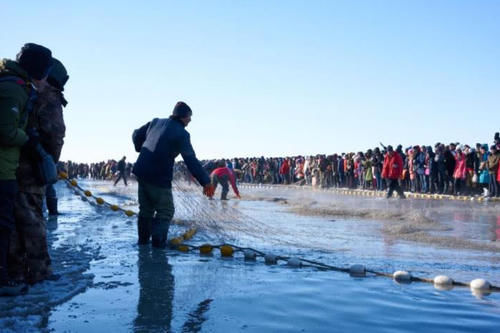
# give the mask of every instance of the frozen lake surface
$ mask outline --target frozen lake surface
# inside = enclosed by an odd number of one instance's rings
[[[62,215],[47,222],[50,248],[54,269],[62,278],[33,286],[28,294],[18,298],[0,298],[0,332],[46,331],[65,332],[236,332],[358,332],[497,332],[500,319],[500,293],[475,297],[468,288],[456,287],[449,291],[441,291],[426,283],[398,284],[385,277],[353,278],[342,272],[322,271],[310,267],[290,268],[281,263],[275,266],[266,266],[261,258],[254,262],[245,262],[240,252],[230,259],[221,259],[217,251],[209,257],[169,250],[153,250],[148,246],[136,246],[136,219],[84,201],[62,182],[57,185]],[[442,273],[464,283],[480,277],[500,286],[500,205],[492,203],[416,200],[387,200],[379,198],[342,196],[326,191],[248,187],[242,188],[243,200],[210,201],[201,196],[201,189],[178,183],[174,190],[178,224],[171,226],[169,238],[179,235],[192,226],[199,230],[189,244],[198,245],[205,243],[220,244],[225,242],[283,256],[298,256],[341,267],[358,263],[374,270],[390,273],[396,270],[406,270],[417,276],[431,278]],[[112,203],[137,212],[136,185],[114,187],[108,182],[81,181],[81,186]]]

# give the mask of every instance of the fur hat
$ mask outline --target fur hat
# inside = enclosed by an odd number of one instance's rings
[[[58,89],[62,91],[64,91],[64,87],[69,78],[66,69],[62,63],[58,60],[55,58],[53,58],[53,65],[50,70],[48,76],[47,80],[49,84]]]
[[[26,71],[30,77],[37,80],[41,80],[47,76],[49,71],[52,64],[52,56],[51,51],[47,48],[43,46],[32,43],[26,43],[21,49],[16,58],[17,61],[22,68],[26,70]]]

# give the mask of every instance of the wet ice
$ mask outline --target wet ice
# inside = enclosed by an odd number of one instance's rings
[[[364,310],[376,313],[356,324],[343,322],[344,329],[365,329],[375,322],[386,330],[396,323],[387,315],[399,312],[398,302],[405,302],[414,315],[404,315],[408,323],[425,314],[429,325],[437,325],[445,331],[460,331],[452,320],[437,314],[428,313],[446,305],[450,316],[461,317],[466,312],[474,315],[484,332],[492,329],[499,316],[498,294],[493,294],[477,303],[468,290],[457,288],[450,292],[437,294],[431,285],[411,285],[402,289],[383,279],[351,280],[347,274],[320,272],[306,268],[284,268],[243,260],[243,255],[223,261],[216,255],[207,258],[171,251],[155,253],[136,247],[136,220],[83,200],[59,183],[62,217],[48,221],[50,249],[55,271],[62,278],[35,286],[27,296],[0,300],[0,328],[4,331],[54,330],[59,331],[98,331],[104,327],[112,327],[116,332],[145,329],[162,331],[166,326],[173,331],[182,331],[184,327],[209,331],[271,331],[301,328],[320,331],[342,318],[357,318]],[[304,257],[339,266],[361,263],[370,268],[385,271],[407,270],[416,275],[431,277],[441,273],[458,280],[468,281],[481,276],[500,285],[500,267],[496,234],[498,205],[472,203],[464,209],[455,203],[434,203],[339,196],[329,192],[281,189],[243,189],[244,201],[207,201],[196,186],[179,183],[174,186],[177,225],[172,226],[169,236],[174,237],[193,225],[200,229],[190,243],[195,244],[227,242],[256,248],[267,253]],[[107,182],[81,182],[83,186],[112,203],[137,211],[136,187],[113,187]],[[349,299],[365,298],[370,305],[356,307]],[[164,278],[164,287],[155,285],[155,274]],[[288,304],[287,312],[276,309],[284,301]],[[411,330],[404,320],[400,330]],[[344,306],[341,311],[329,298]],[[304,303],[301,297],[308,297],[312,301]],[[152,310],[162,316],[150,316]]]

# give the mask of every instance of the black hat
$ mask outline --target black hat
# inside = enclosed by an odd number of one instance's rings
[[[393,147],[390,145],[387,146],[387,151],[392,152],[393,151]]]
[[[16,59],[20,66],[25,69],[29,76],[34,79],[40,80],[47,76],[51,65],[52,65],[52,56],[51,51],[47,48],[43,46],[32,43],[27,43],[22,47],[20,51],[17,55]]]
[[[172,115],[179,118],[184,118],[188,116],[192,115],[192,111],[190,107],[185,103],[181,101],[180,101],[178,102],[177,102],[173,110],[173,111]]]
[[[62,63],[57,59],[53,57],[53,65],[50,70],[48,76],[47,80],[49,84],[58,89],[62,91],[64,91],[64,87],[69,78],[66,69]]]

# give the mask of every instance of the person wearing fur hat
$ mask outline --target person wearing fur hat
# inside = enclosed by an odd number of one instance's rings
[[[37,144],[38,138],[35,134],[24,131],[36,97],[36,89],[46,82],[47,75],[52,64],[52,55],[50,50],[43,46],[32,43],[28,43],[23,46],[17,56],[15,61],[6,59],[0,61],[0,295],[16,295],[26,289],[24,285],[17,283],[9,278],[8,272],[7,257],[9,252],[11,232],[15,229],[14,208],[15,200],[18,190],[16,178],[16,170],[18,165],[21,148],[26,145],[31,148]]]
[[[163,119],[155,118],[133,132],[133,141],[136,151],[140,153],[133,169],[138,181],[139,212],[138,221],[138,244],[147,244],[151,238],[153,247],[165,248],[170,222],[174,215],[174,206],[172,190],[173,169],[176,157],[181,154],[188,169],[203,188],[203,192],[207,197],[212,197],[214,193],[214,188],[207,173],[196,156],[190,141],[190,136],[185,127],[191,122],[192,110],[185,102],[177,102],[170,118]]]
[[[23,281],[29,284],[33,284],[52,277],[51,260],[48,251],[45,221],[43,214],[43,202],[46,191],[46,185],[41,178],[39,172],[39,154],[36,150],[26,146],[21,151],[17,175],[18,191],[15,202],[15,212],[16,230],[11,238],[11,244],[9,272],[11,278],[17,281]],[[50,155],[55,163],[59,161],[65,134],[65,125],[63,117],[63,108],[67,103],[63,95],[64,87],[69,77],[63,64],[58,60],[54,58],[46,83],[38,87],[38,97],[35,103],[33,112],[29,115],[27,127],[33,133],[37,134],[40,145],[46,153]],[[54,209],[51,196],[47,200],[49,210]]]

